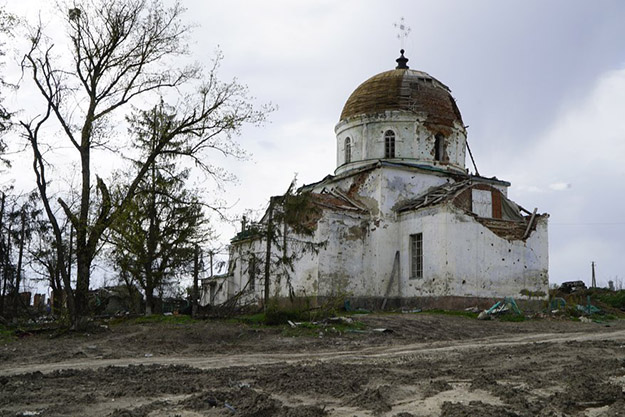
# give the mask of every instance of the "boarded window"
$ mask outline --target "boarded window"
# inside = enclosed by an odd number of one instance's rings
[[[488,218],[492,218],[492,194],[491,190],[486,190],[472,189],[472,212],[481,217]]]
[[[410,235],[410,278],[413,279],[419,278],[423,278],[423,242],[422,233],[418,233]]]
[[[387,131],[386,131],[384,135],[385,145],[385,158],[394,158],[395,156],[395,134],[393,131],[389,130]]]
[[[350,163],[351,161],[351,140],[348,136],[345,140],[344,149],[345,163]]]

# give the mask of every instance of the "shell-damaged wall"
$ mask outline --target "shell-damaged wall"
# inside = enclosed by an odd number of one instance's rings
[[[530,234],[526,239],[508,238],[491,230],[485,220],[453,204],[453,200],[426,208],[398,213],[394,210],[398,203],[447,182],[449,177],[420,171],[385,167],[366,171],[312,187],[312,193],[338,193],[345,196],[362,210],[348,210],[322,204],[313,236],[297,236],[288,231],[290,238],[319,245],[316,251],[302,251],[302,245],[288,244],[286,253],[272,245],[272,260],[284,255],[295,257],[291,268],[272,266],[271,296],[285,297],[351,297],[358,299],[400,298],[407,301],[427,297],[466,297],[493,298],[512,296],[518,299],[544,299],[548,291],[547,215],[537,216]],[[264,293],[264,264],[266,240],[257,238],[233,243],[231,250],[231,275],[228,282],[228,293],[231,297],[241,290],[246,290],[242,301],[262,300]],[[421,232],[423,241],[423,273],[421,278],[411,278],[411,259],[410,236]],[[255,253],[255,273],[250,274],[250,256]],[[505,195],[506,187],[501,183],[493,185]],[[390,284],[397,251],[400,257]],[[255,281],[254,290],[250,289],[251,274]],[[524,227],[522,223],[508,222],[516,227]],[[330,201],[321,199],[324,204]]]
[[[324,187],[341,189],[368,207],[371,216],[368,222],[362,221],[360,225],[350,224],[341,229],[343,221],[340,215],[333,218],[334,231],[329,233],[330,239],[328,249],[320,254],[319,273],[319,287],[324,294],[347,294],[357,297],[381,297],[385,296],[406,298],[432,296],[494,297],[511,296],[518,298],[544,299],[548,292],[548,260],[547,215],[538,216],[527,239],[507,238],[493,228],[487,227],[489,219],[481,219],[450,204],[398,215],[393,209],[398,202],[416,196],[415,190],[424,190],[447,183],[447,177],[411,170],[385,168],[358,174]],[[423,233],[424,261],[424,276],[420,279],[410,279],[410,234]],[[399,272],[400,282],[389,285],[396,252],[400,253]],[[504,198],[507,194],[507,183],[495,182],[488,186],[500,191]],[[500,221],[516,228],[525,228],[524,224]]]
[[[494,298],[509,296],[521,299],[546,299],[548,291],[548,266],[547,215],[540,215],[535,220],[535,228],[527,239],[508,240],[499,236],[476,220],[474,216],[469,215],[449,204],[401,214],[401,280],[402,296],[407,297],[456,296]],[[410,236],[418,233],[422,233],[423,251],[423,275],[418,278],[411,278],[411,251],[409,247]]]

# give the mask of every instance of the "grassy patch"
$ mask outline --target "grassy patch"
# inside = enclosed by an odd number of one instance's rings
[[[512,313],[505,313],[507,314],[503,314],[496,316],[496,319],[503,322],[522,322],[527,320],[527,318],[523,315],[516,314]]]
[[[531,291],[527,289],[522,289],[520,292],[520,294],[526,296],[530,298],[535,297],[543,297],[548,294],[542,291]]]
[[[288,323],[288,321],[296,322],[307,321],[312,321],[314,320],[310,310],[293,309],[273,308],[270,306],[265,313],[265,324],[270,325],[279,325]]]
[[[4,344],[12,342],[16,340],[17,340],[17,338],[14,331],[3,326],[0,326],[0,344]]]
[[[336,309],[316,308],[282,307],[272,302],[265,312],[255,313],[257,314],[240,315],[227,320],[228,322],[235,323],[243,323],[251,325],[261,325],[278,326],[288,324],[289,322],[312,322],[321,321],[329,317],[337,316]]]
[[[336,316],[333,311],[321,309],[312,309],[280,308],[273,306],[266,312],[247,315],[242,315],[228,319],[226,322],[231,323],[241,323],[252,326],[270,326],[282,329],[282,335],[286,337],[297,337],[301,336],[316,337],[320,334],[330,336],[340,335],[346,332],[355,331],[362,331],[367,327],[364,323],[357,321],[353,321],[349,322],[337,320],[326,320],[327,318]],[[289,322],[294,323],[299,323],[294,328]]]
[[[143,316],[132,318],[116,318],[112,319],[108,322],[110,325],[114,325],[126,323],[133,324],[149,324],[153,323],[174,324],[187,324],[197,322],[199,321],[194,319],[188,315],[164,315],[156,314],[148,316]]]
[[[301,322],[296,327],[284,326],[282,333],[283,336],[288,337],[317,337],[320,335],[324,337],[339,336],[345,333],[356,331],[363,331],[367,328],[363,322],[354,321],[351,323],[334,323],[330,324],[324,323]]]
[[[261,325],[265,324],[266,320],[265,313],[256,313],[258,314],[246,315],[240,315],[226,320],[227,323],[233,323],[231,324],[242,323],[252,325]]]
[[[437,314],[451,316],[457,316],[470,318],[475,319],[478,317],[479,313],[469,311],[461,310],[449,310],[435,309],[430,310],[426,310],[415,314]]]
[[[614,308],[620,309],[625,307],[625,290],[620,290],[618,291],[613,291],[598,293],[594,294],[593,297]]]

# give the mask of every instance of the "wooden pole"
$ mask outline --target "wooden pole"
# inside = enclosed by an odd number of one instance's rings
[[[199,266],[199,260],[200,250],[199,245],[195,244],[194,261],[193,279],[192,302],[192,316],[193,318],[197,317],[198,303],[198,288]]]
[[[396,252],[391,273],[382,305],[381,310],[384,310],[386,306],[388,298],[390,295],[394,278],[398,274],[399,270],[400,254],[398,250]],[[400,296],[399,291],[397,296]],[[397,281],[399,282],[399,276]],[[398,287],[399,290],[399,283]]]
[[[475,170],[476,176],[480,176],[479,172],[476,165],[475,161],[468,143],[468,140],[465,141],[467,142],[465,142],[472,162]]]
[[[536,207],[533,211],[533,212],[528,223],[526,230],[524,234],[523,239],[527,238],[529,235],[537,212],[537,208]]]

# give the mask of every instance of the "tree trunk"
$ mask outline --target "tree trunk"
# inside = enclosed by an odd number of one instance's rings
[[[36,182],[45,211],[53,230],[56,246],[56,256],[59,270],[61,274],[67,306],[71,323],[75,326],[77,319],[74,296],[71,285],[71,280],[65,269],[65,257],[62,233],[50,203],[47,192],[46,167],[43,156],[40,151],[36,136],[31,129],[27,127],[33,153],[33,168],[36,178]]]
[[[69,244],[68,247],[67,274],[67,276],[70,282],[71,282],[71,271],[72,265],[73,245],[73,241],[74,229],[70,222],[69,226],[70,230]]]
[[[146,316],[149,316],[155,313],[156,309],[155,302],[155,298],[153,294],[154,288],[146,288],[145,292],[146,296]]]
[[[57,317],[61,315],[62,309],[62,299],[61,295],[62,291],[62,288],[60,280],[60,273],[59,269],[58,264],[55,266],[52,264],[48,270],[50,277],[50,286],[52,290],[52,294],[51,309],[50,311],[53,316]]]
[[[11,269],[10,265],[11,247],[11,243],[12,227],[10,224],[7,236],[7,240],[6,249],[4,254],[4,258],[2,261],[4,265],[3,270],[3,282],[2,295],[4,301],[7,297],[7,289],[8,283],[10,279]],[[3,308],[3,314],[6,307],[6,304]]]
[[[5,269],[6,267],[4,262],[5,258],[4,253],[5,252],[4,245],[4,237],[2,233],[3,229],[3,225],[5,202],[5,194],[3,191],[0,206],[0,266],[2,266],[2,270],[3,272],[2,276],[3,280],[3,284],[1,288],[0,299],[0,316],[4,315],[5,300],[6,280],[6,274]]]
[[[150,315],[156,312],[155,298],[153,292],[155,287],[162,284],[157,281],[154,274],[155,255],[157,247],[156,202],[156,168],[153,163],[150,169],[150,200],[147,208],[149,219],[148,233],[146,245],[146,257],[144,265],[145,273],[146,308],[146,315]]]
[[[91,258],[84,249],[77,251],[77,275],[76,288],[74,292],[75,312],[75,320],[73,320],[76,327],[81,328],[83,324],[84,319],[88,313],[88,302],[89,280],[91,262]],[[71,290],[71,288],[66,288],[66,292]]]
[[[18,317],[18,306],[21,304],[20,301],[19,289],[21,284],[21,278],[24,244],[26,221],[26,217],[24,212],[24,208],[22,208],[21,215],[21,224],[20,237],[18,259],[17,269],[16,273],[14,293],[13,308],[14,317]]]
[[[79,149],[81,166],[81,186],[80,209],[78,223],[75,227],[76,229],[76,245],[77,275],[76,286],[74,295],[75,299],[75,326],[82,327],[82,322],[88,313],[88,296],[90,280],[90,269],[93,258],[93,254],[89,242],[89,213],[91,201],[90,162],[90,153],[91,145],[90,141],[96,103],[92,96],[81,132],[81,140]]]

